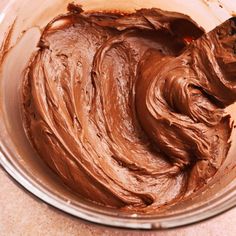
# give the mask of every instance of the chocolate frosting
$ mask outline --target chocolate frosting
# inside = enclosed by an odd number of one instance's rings
[[[160,210],[184,200],[207,183],[214,175],[225,159],[230,146],[229,142],[232,126],[229,116],[224,113],[224,108],[236,101],[236,19],[232,18],[206,35],[189,17],[181,14],[154,9],[141,9],[132,14],[99,12],[86,13],[78,6],[70,4],[68,13],[57,17],[48,24],[42,34],[38,51],[30,62],[23,85],[23,103],[24,125],[30,140],[40,156],[62,180],[65,184],[82,197],[106,206],[132,211],[151,212]]]

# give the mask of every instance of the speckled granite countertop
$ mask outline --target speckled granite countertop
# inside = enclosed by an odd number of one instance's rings
[[[233,209],[221,215],[207,221],[181,228],[161,231],[133,231],[123,230],[101,226],[86,222],[70,216],[54,208],[49,206],[30,194],[21,187],[0,167],[0,236],[13,236],[11,235],[24,236],[50,235],[57,236],[88,236],[93,235],[118,236],[122,235],[135,236],[152,236],[156,235],[161,236],[187,235],[196,236],[200,235],[209,236],[236,236],[236,208]]]

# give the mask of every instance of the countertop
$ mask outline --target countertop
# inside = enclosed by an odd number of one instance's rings
[[[62,212],[46,204],[29,193],[25,190],[17,183],[0,167],[0,236],[32,236],[42,235],[45,236],[51,235],[56,236],[88,236],[92,235],[101,236],[119,236],[123,235],[127,236],[176,236],[174,235],[183,236],[187,235],[194,236],[202,235],[207,236],[236,236],[236,208],[209,220],[193,225],[175,229],[156,231],[144,231],[124,230],[106,227],[90,223],[76,218]]]

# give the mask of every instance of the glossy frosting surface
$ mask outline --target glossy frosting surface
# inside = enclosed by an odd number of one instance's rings
[[[142,9],[132,14],[112,13],[86,13],[79,7],[72,4],[68,8],[70,13],[59,16],[47,25],[42,34],[39,44],[39,49],[30,62],[22,88],[23,100],[24,125],[30,140],[42,159],[60,176],[63,182],[81,196],[97,203],[130,211],[150,212],[162,210],[185,199],[206,184],[214,175],[225,159],[230,146],[229,142],[232,126],[229,116],[225,114],[224,108],[236,101],[236,34],[235,17],[206,34],[188,17],[178,13],[168,12],[157,9]]]

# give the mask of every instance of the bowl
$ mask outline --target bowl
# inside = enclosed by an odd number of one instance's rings
[[[236,134],[234,129],[231,136],[232,144],[226,160],[216,174],[203,189],[200,194],[194,195],[189,199],[171,208],[167,212],[146,214],[124,212],[120,210],[113,210],[81,199],[63,185],[58,178],[40,159],[28,141],[23,128],[20,110],[20,86],[23,78],[24,70],[32,54],[35,50],[43,27],[54,17],[66,11],[67,4],[72,1],[64,0],[10,0],[0,0],[0,50],[0,163],[10,175],[30,192],[47,203],[63,211],[75,216],[95,223],[126,228],[153,229],[176,227],[201,221],[230,209],[236,205],[236,144],[235,140]],[[236,2],[232,0],[223,1],[185,0],[172,0],[171,2],[159,0],[148,0],[144,1],[134,0],[115,0],[111,1],[101,0],[82,0],[78,1],[85,11],[107,11],[118,10],[130,13],[136,9],[156,7],[165,10],[180,12],[188,15],[207,31],[211,30],[236,12]],[[227,108],[227,112],[231,114],[232,119],[236,119],[236,104]]]

